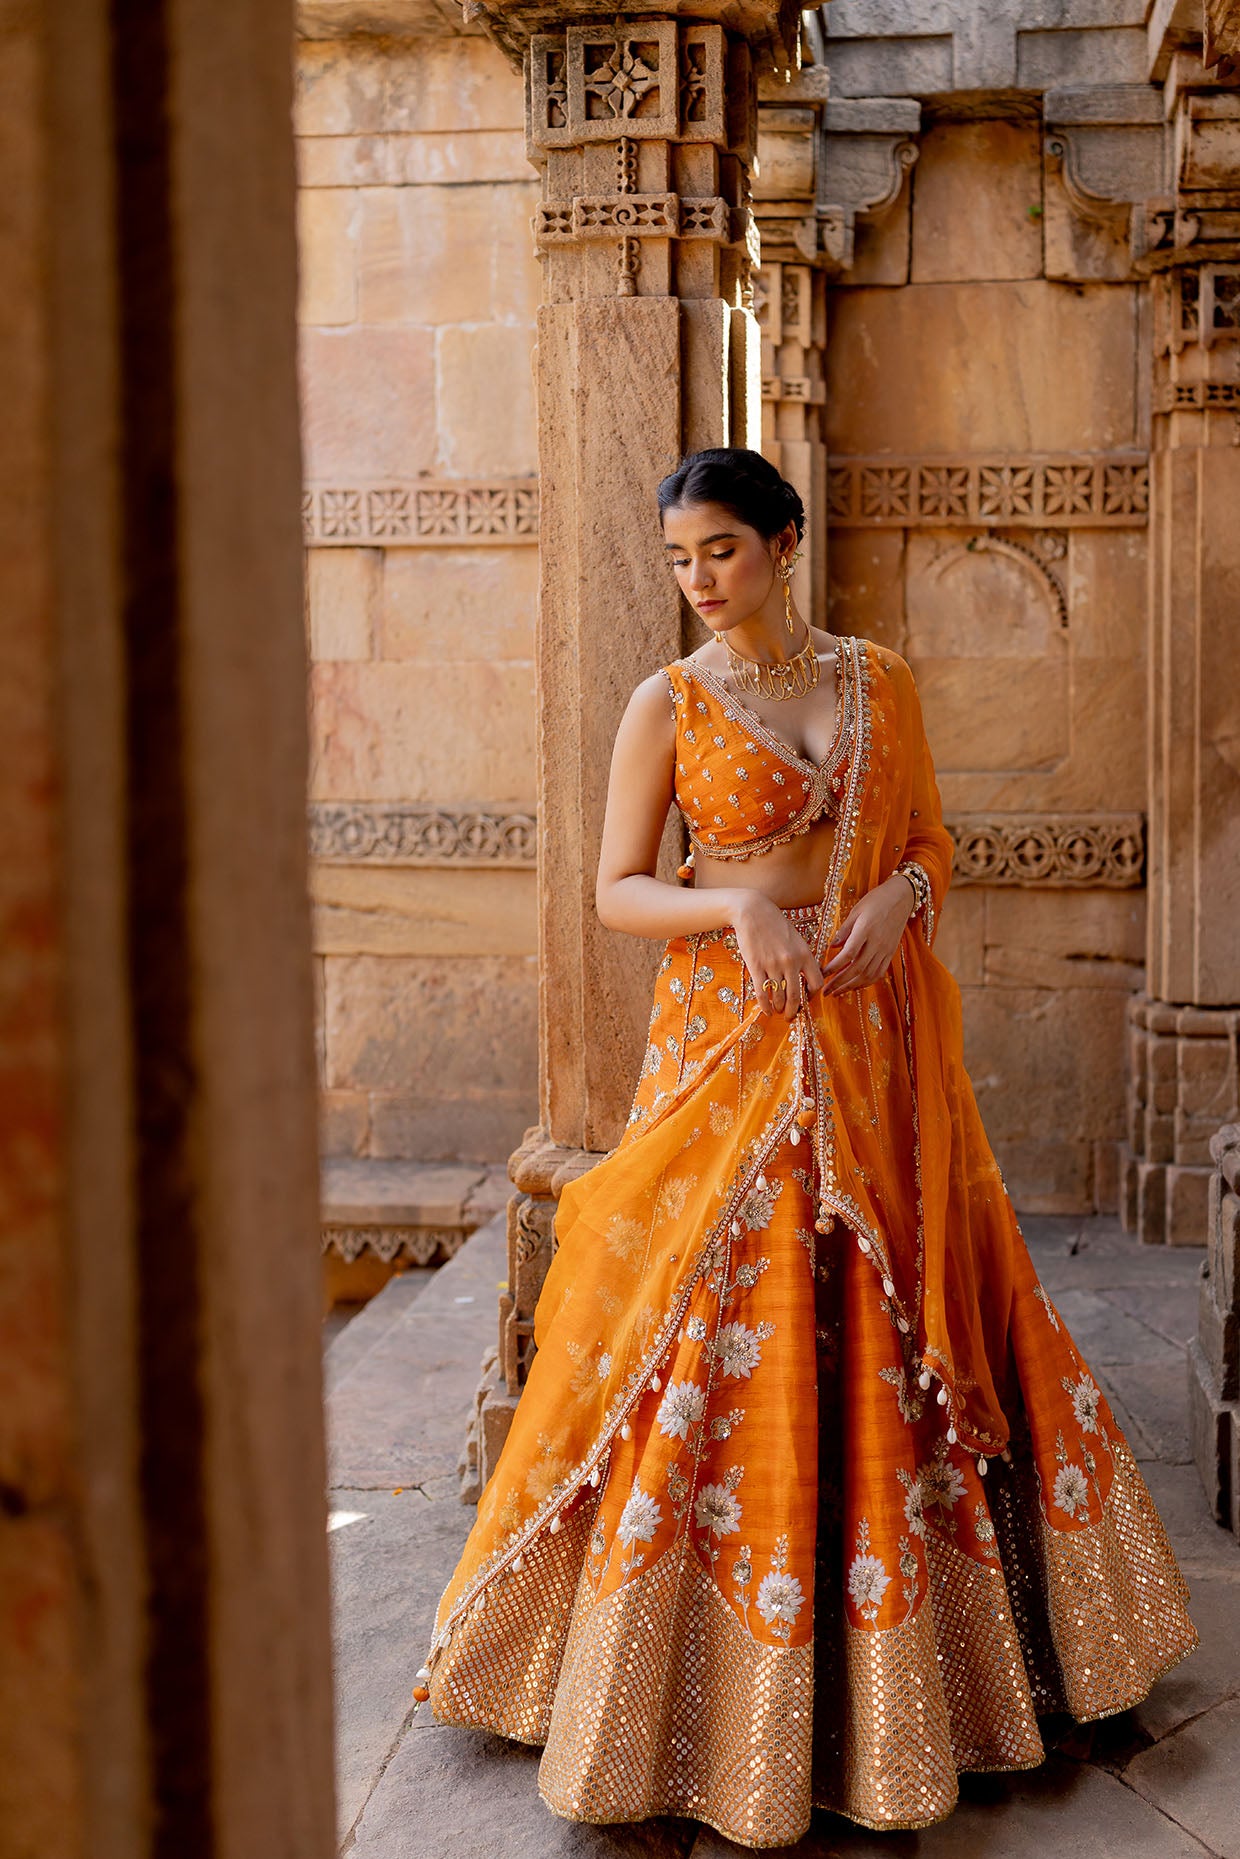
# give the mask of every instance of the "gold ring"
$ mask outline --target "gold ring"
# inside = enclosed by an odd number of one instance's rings
[[[776,991],[776,984],[773,978],[767,977],[762,984],[762,991],[770,997],[773,997]]]

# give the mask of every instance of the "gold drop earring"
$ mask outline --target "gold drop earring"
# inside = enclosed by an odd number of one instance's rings
[[[791,637],[794,632],[791,587],[791,581],[795,557],[782,561],[778,571],[784,583],[784,592],[786,627]]]

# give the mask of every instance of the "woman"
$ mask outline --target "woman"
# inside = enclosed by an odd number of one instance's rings
[[[804,518],[797,493],[756,453],[734,449],[696,453],[658,487],[671,571],[714,639],[637,687],[616,738],[598,878],[598,914],[613,929],[666,940],[632,1118],[618,1149],[562,1194],[553,1262],[536,1313],[537,1358],[460,1564],[441,1604],[424,1685],[436,1716],[543,1745],[539,1790],[557,1813],[594,1823],[689,1815],[754,1848],[795,1842],[818,1804],[873,1828],[923,1827],[952,1811],[959,1770],[1023,1769],[1044,1760],[1037,1714],[1066,1709],[1083,1722],[1130,1707],[1196,1643],[1183,1579],[1127,1442],[1033,1269],[963,1070],[958,989],[931,949],[952,855],[910,670],[892,651],[808,627],[788,585]],[[666,812],[676,802],[692,845],[675,886],[654,875]]]

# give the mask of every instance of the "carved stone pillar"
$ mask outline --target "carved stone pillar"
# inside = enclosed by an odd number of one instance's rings
[[[562,1183],[615,1144],[624,1126],[644,1042],[655,950],[599,926],[592,898],[611,743],[632,686],[683,650],[681,597],[661,557],[653,490],[683,451],[715,443],[759,444],[759,345],[751,304],[757,238],[749,202],[755,119],[754,59],[789,61],[782,47],[795,44],[796,8],[727,6],[727,30],[701,6],[693,23],[659,15],[601,20],[587,8],[513,5],[473,9],[505,50],[525,64],[528,152],[543,180],[533,232],[545,272],[536,364],[542,509],[538,640],[541,1123],[514,1157],[508,1287],[501,1302],[499,1358],[481,1404],[471,1482],[489,1475],[529,1362],[533,1310],[551,1252],[555,1200]],[[668,833],[668,870],[679,853]]]
[[[820,620],[825,582],[826,451],[822,420],[825,391],[823,361],[826,333],[823,230],[817,212],[817,179],[821,130],[828,86],[826,67],[813,65],[786,83],[772,76],[759,82],[758,174],[754,184],[755,213],[759,224],[762,264],[755,283],[755,308],[762,336],[762,452],[798,489],[806,511],[807,529],[793,583],[800,610]]]
[[[762,451],[800,491],[807,515],[807,532],[793,586],[802,609],[822,624],[826,598],[827,457],[824,424],[827,279],[842,276],[853,262],[856,224],[879,218],[895,203],[916,156],[920,109],[913,99],[867,99],[828,104],[829,74],[825,64],[804,68],[788,80],[772,75],[759,80],[758,174],[754,184],[754,209],[759,226],[762,262],[755,288],[755,306],[762,335]]]
[[[1210,1175],[1209,1140],[1220,1124],[1240,1116],[1237,1038],[1240,1027],[1240,782],[1240,703],[1234,678],[1236,601],[1240,590],[1240,424],[1240,97],[1213,84],[1192,84],[1173,68],[1167,86],[1175,101],[1170,127],[1176,193],[1150,201],[1135,216],[1133,236],[1137,265],[1151,276],[1154,346],[1151,475],[1148,996],[1134,1000],[1130,1017],[1129,1130],[1122,1205],[1126,1225],[1146,1242],[1204,1243]]]

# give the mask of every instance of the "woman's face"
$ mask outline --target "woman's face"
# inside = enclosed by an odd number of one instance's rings
[[[663,514],[663,530],[667,555],[683,593],[712,632],[724,632],[751,617],[780,585],[773,578],[783,536],[767,540],[725,507],[711,502],[671,506]],[[789,525],[788,537],[794,538],[795,530]]]

